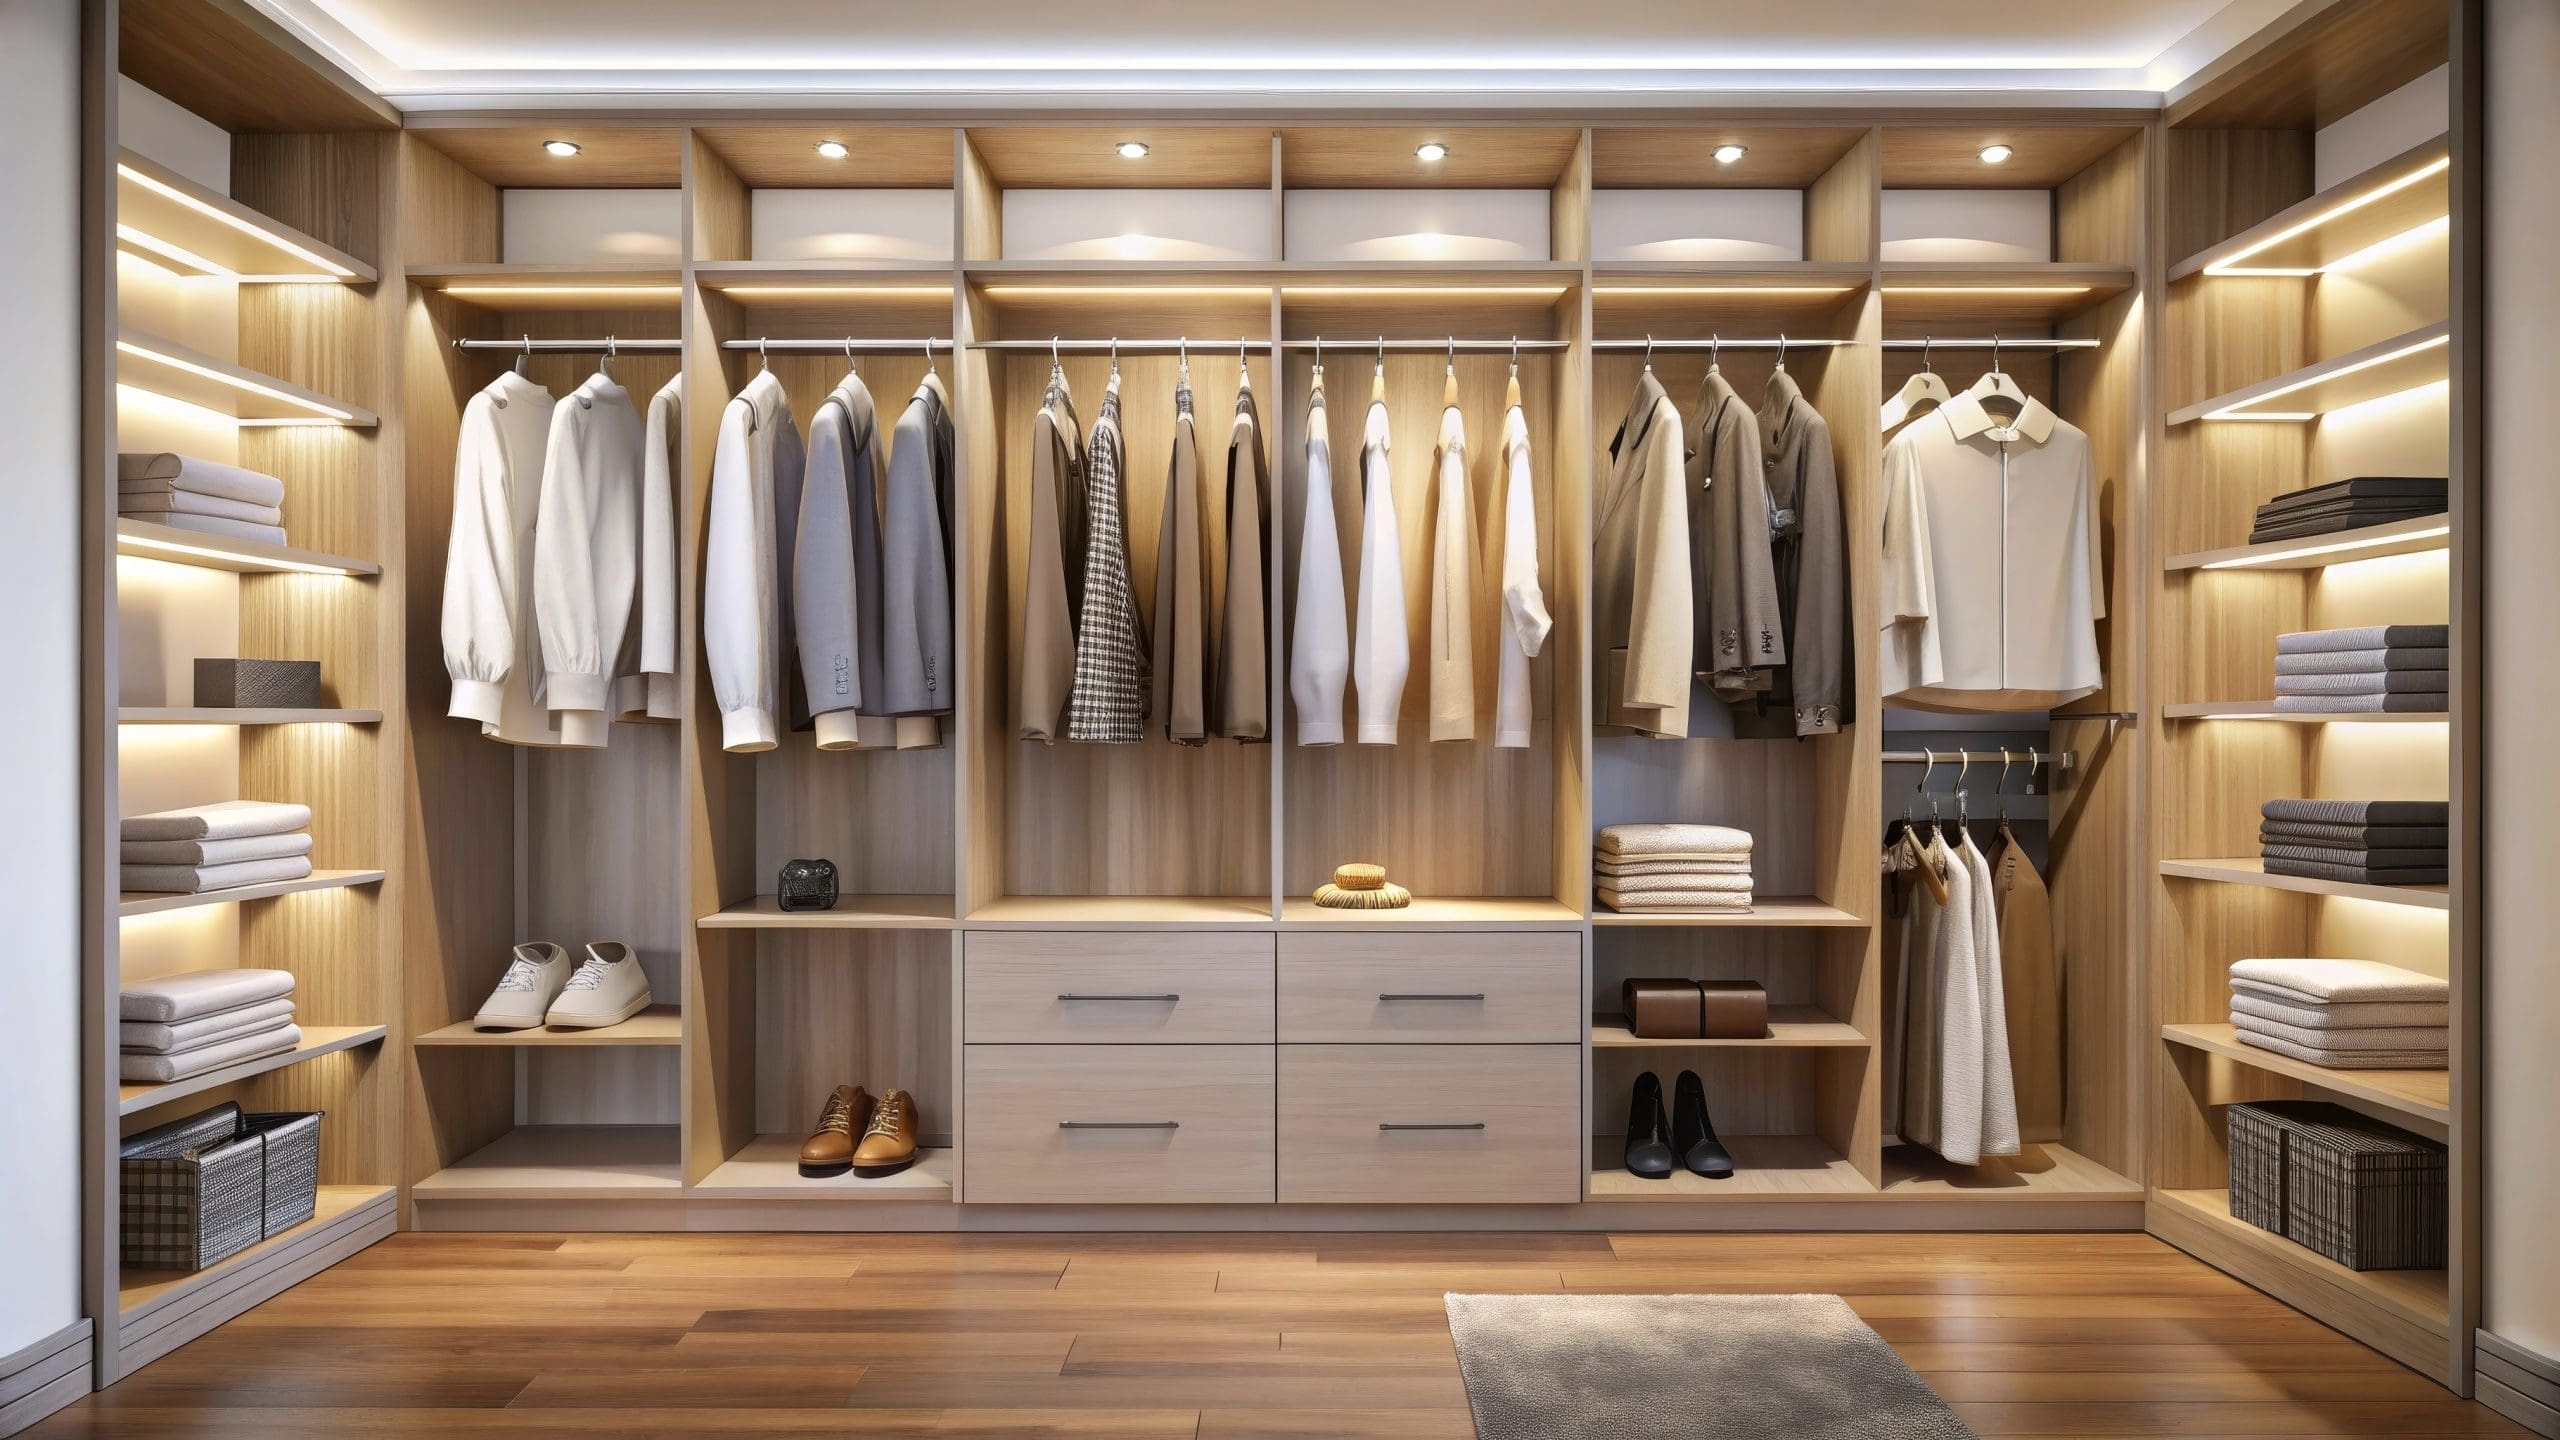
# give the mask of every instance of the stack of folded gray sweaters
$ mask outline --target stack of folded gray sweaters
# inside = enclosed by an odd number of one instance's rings
[[[2443,884],[2449,877],[2449,804],[2441,801],[2364,801],[2286,798],[2267,801],[2262,807],[2261,846],[2265,873],[2355,883],[2387,885]]]
[[[295,1021],[294,975],[274,969],[227,968],[185,973],[125,984],[120,993],[120,1078],[127,1083],[167,1083],[298,1047],[303,1036]]]
[[[191,531],[236,537],[281,545],[286,540],[280,506],[286,492],[282,481],[267,475],[218,462],[170,453],[127,453],[119,455],[119,515]]]
[[[2382,963],[2359,960],[2252,958],[2230,965],[2230,1021],[2240,1043],[2332,1069],[2445,1069],[2448,1051],[2448,988],[2446,980]]]
[[[2441,625],[2394,625],[2283,634],[2277,639],[2275,709],[2284,713],[2442,713],[2449,709],[2448,627]]]
[[[123,818],[120,835],[121,887],[122,891],[195,893],[300,879],[312,874],[309,807],[298,804],[254,801],[229,801]]]

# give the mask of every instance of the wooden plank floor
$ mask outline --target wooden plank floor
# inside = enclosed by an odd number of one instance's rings
[[[2504,1420],[2146,1236],[1532,1235],[1329,1236],[401,1235],[372,1248],[35,1428],[34,1436],[161,1437],[720,1436],[1217,1437],[1465,1437],[1473,1435],[1441,1304],[1443,1291],[1839,1292],[1984,1436],[2523,1436]]]

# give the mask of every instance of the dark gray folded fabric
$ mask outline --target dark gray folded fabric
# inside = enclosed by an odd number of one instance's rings
[[[2449,666],[2449,649],[2437,647],[2402,647],[2277,655],[2275,665],[2276,675],[2358,674],[2381,670],[2446,671]]]
[[[2343,844],[2357,846],[2424,848],[2441,849],[2449,845],[2449,826],[2400,826],[2337,824],[2263,820],[2259,834],[2262,843],[2301,844]]]
[[[2443,868],[2449,864],[2448,852],[2442,848],[2363,848],[2264,843],[2261,851],[2264,859],[2352,865],[2370,869]]]
[[[2345,714],[2385,713],[2437,714],[2449,710],[2449,697],[2442,693],[2422,692],[2384,695],[2335,696],[2278,695],[2273,709],[2279,713]]]
[[[2280,509],[2261,507],[2252,523],[2259,525],[2288,525],[2318,519],[2350,515],[2403,516],[2443,513],[2442,502],[2419,499],[2368,498],[2335,500]]]
[[[2441,501],[2448,493],[2448,479],[2441,477],[2362,476],[2350,478],[2276,495],[2259,507],[2262,512],[2273,509],[2322,504],[2341,498],[2416,498],[2433,497]]]
[[[2298,518],[2286,521],[2259,521],[2253,524],[2248,543],[2257,544],[2309,538],[2441,514],[2439,509],[2425,508],[2416,510],[2364,510]]]
[[[2387,885],[2421,885],[2446,883],[2449,872],[2445,867],[2377,870],[2361,866],[2265,857],[2262,861],[2265,873],[2352,883]]]
[[[2408,825],[2449,826],[2449,802],[2439,801],[2317,799],[2286,797],[2268,800],[2261,807],[2262,818],[2269,821],[2349,825]]]
[[[2441,670],[2378,670],[2369,672],[2307,675],[2278,674],[2275,681],[2275,693],[2279,695],[2375,695],[2389,693],[2421,693],[2444,694],[2449,692],[2449,672]]]
[[[2279,655],[2416,646],[2443,648],[2449,646],[2449,626],[2439,625],[2401,625],[2361,627],[2283,634],[2278,637],[2277,651]]]

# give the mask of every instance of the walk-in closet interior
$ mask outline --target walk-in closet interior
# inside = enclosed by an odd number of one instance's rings
[[[89,499],[93,1079],[87,1258],[104,1384],[396,1230],[2145,1230],[2467,1395],[2478,1309],[2476,327],[2463,5],[2371,0],[2297,6],[2155,107],[2107,96],[1626,108],[1036,114],[742,108],[715,94],[563,111],[395,110],[240,4],[122,0],[94,7],[97,366]],[[120,1263],[122,1141],[219,1103],[322,1116],[313,1212],[199,1269]],[[2244,1105],[2325,1100],[2437,1163],[2422,1266],[2356,1269],[2245,1213]],[[488,457],[565,416],[629,405],[628,514],[540,521],[622,529],[609,702],[569,724],[549,609],[554,560]],[[227,969],[289,975],[291,1041],[168,1081],[132,1081],[137,986]],[[2419,1037],[2385,1069],[2294,1009],[2239,1006],[2234,964],[2374,960],[2416,973]],[[844,1085],[911,1096],[913,1163],[810,1175],[802,1139]],[[628,1018],[491,1028],[531,941],[595,968]],[[1643,1174],[1646,1086],[1694,1071],[1730,1170]],[[1631,1002],[1655,985],[1754,994],[1766,1018],[1730,1038],[1658,1030]],[[289,706],[209,701],[227,661],[318,660],[318,684]],[[893,678],[815,640],[838,541],[849,626],[890,627]],[[164,855],[144,818],[233,799],[273,804]],[[1649,529],[1643,448],[1656,424],[1697,514]],[[1743,832],[1694,869],[1632,855],[1644,825]],[[1376,866],[1410,903],[1340,909],[1344,865]],[[800,859],[832,862],[833,905],[802,908],[777,878]],[[1676,610],[1674,690],[1640,702],[1649,649]],[[150,860],[188,870],[169,890],[117,885]],[[213,467],[281,485],[205,498]],[[1762,475],[1722,468],[1737,424]]]

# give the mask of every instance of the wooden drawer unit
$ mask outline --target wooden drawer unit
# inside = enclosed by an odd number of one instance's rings
[[[971,1203],[1266,1203],[1274,1198],[1274,1052],[1271,1046],[971,1046],[965,1047],[964,1187]]]
[[[1282,1045],[1279,1052],[1279,1200],[1300,1203],[1573,1203],[1580,1199],[1583,1145],[1578,1045],[1456,1046],[1450,1045]],[[978,1113],[972,1095],[972,1134]]]
[[[963,1038],[969,1044],[1268,1044],[1273,1038],[1274,937],[1270,934],[1224,933],[1032,932],[975,932],[966,937]]]
[[[1278,1036],[1282,1042],[1367,1043],[1580,1043],[1584,1010],[1578,935],[1556,934],[1344,932],[1283,934],[1279,937]]]

